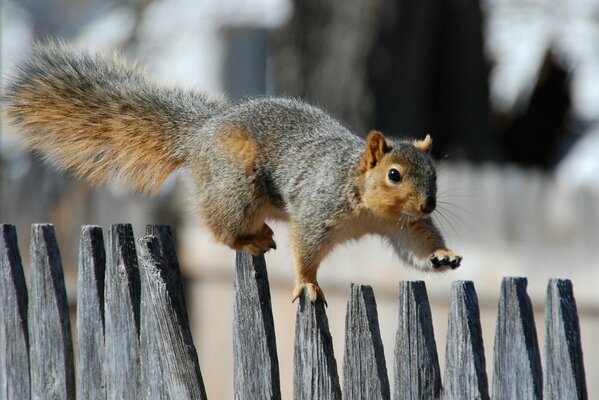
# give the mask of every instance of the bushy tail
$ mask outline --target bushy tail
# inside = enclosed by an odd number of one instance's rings
[[[2,114],[23,138],[26,146],[42,153],[44,157],[57,163],[59,167],[95,183],[102,183],[110,176],[115,176],[132,185],[139,191],[155,192],[170,173],[182,164],[189,153],[193,137],[206,119],[227,107],[225,100],[208,98],[205,94],[164,87],[148,80],[140,69],[127,64],[116,56],[94,55],[73,49],[62,43],[48,43],[34,47],[32,56],[18,66],[18,72],[7,81],[2,99]]]

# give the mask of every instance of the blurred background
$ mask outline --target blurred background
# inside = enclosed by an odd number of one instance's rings
[[[432,276],[408,269],[376,238],[369,237],[337,249],[321,266],[319,280],[327,296],[329,320],[338,362],[342,361],[345,303],[350,282],[372,285],[377,298],[381,328],[390,375],[397,317],[398,280],[425,280],[430,298],[440,360],[443,368],[450,282],[459,279],[473,280],[478,291],[490,383],[497,300],[502,276],[526,276],[534,306],[539,342],[543,347],[545,294],[548,277],[572,279],[580,316],[589,398],[599,398],[599,222],[599,0],[204,0],[0,0],[1,72],[9,75],[16,59],[27,56],[33,40],[56,36],[96,51],[117,50],[146,67],[149,73],[169,83],[227,95],[233,101],[260,95],[297,96],[326,109],[359,136],[375,128],[394,136],[422,137],[429,132],[434,139],[434,156],[439,162],[439,210],[434,214],[451,247],[465,255],[463,266],[454,272]],[[98,224],[107,229],[111,223],[131,222],[137,235],[143,234],[146,223],[170,224],[175,231],[194,337],[209,398],[233,398],[231,327],[234,253],[213,240],[189,206],[182,173],[174,174],[154,198],[139,196],[115,182],[97,189],[58,172],[21,148],[5,124],[0,139],[0,222],[16,224],[25,267],[28,261],[29,231],[32,222],[55,223],[67,278],[67,288],[74,313],[79,230],[82,224]],[[267,255],[275,319],[283,398],[291,395],[295,306],[290,303],[293,278],[286,226],[274,223],[278,250]]]

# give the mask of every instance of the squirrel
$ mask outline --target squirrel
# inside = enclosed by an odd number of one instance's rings
[[[186,169],[191,176],[193,196],[204,222],[216,239],[235,250],[242,250],[257,255],[276,248],[273,232],[265,220],[289,221],[296,282],[293,294],[294,301],[306,290],[310,300],[325,299],[316,277],[319,265],[337,244],[369,234],[377,234],[388,241],[401,258],[414,267],[427,271],[443,271],[459,267],[463,257],[446,247],[443,237],[431,218],[436,206],[436,169],[430,154],[432,142],[430,135],[421,140],[391,140],[375,129],[364,139],[352,133],[323,110],[296,99],[267,97],[246,100],[233,104],[224,98],[190,90],[166,87],[149,79],[141,68],[129,64],[116,55],[94,54],[73,48],[62,42],[35,44],[32,55],[18,64],[17,72],[7,80],[1,101],[3,119],[9,121],[23,140],[24,146],[40,153],[59,167],[98,185],[113,175],[142,192],[155,193],[170,173],[180,168]]]

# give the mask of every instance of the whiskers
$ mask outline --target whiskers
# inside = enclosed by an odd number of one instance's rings
[[[438,223],[441,229],[446,233],[452,232],[456,238],[461,239],[460,232],[463,232],[464,227],[470,234],[474,234],[476,231],[471,223],[473,219],[480,223],[480,218],[475,215],[466,205],[456,202],[450,202],[439,199],[437,199],[437,206],[432,215],[433,220]],[[459,225],[459,229],[455,227],[457,223]]]

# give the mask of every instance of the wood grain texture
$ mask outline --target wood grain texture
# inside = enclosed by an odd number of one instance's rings
[[[445,358],[444,387],[444,398],[448,400],[459,399],[489,399],[488,383],[480,318],[478,298],[472,281],[453,281],[452,286]]]
[[[28,306],[28,294],[20,254],[18,247],[16,230],[14,225],[0,224],[0,400],[17,400],[30,398],[29,349],[28,324],[27,318]]]
[[[418,400],[423,399],[439,399],[441,395],[442,385],[437,351],[432,322],[431,312],[424,281],[401,281],[400,285],[398,330],[396,335],[395,350],[395,378],[394,399]]]
[[[29,305],[30,364],[31,384],[31,399],[75,399],[75,389],[73,348],[68,306],[62,264],[53,226],[49,224],[33,224],[32,228],[31,243],[31,259]]]
[[[192,338],[184,296],[183,286],[172,233],[168,226],[151,225],[145,230],[149,234],[138,240],[141,284],[141,334],[142,386],[144,390],[144,397],[150,399],[207,399],[197,354]]]
[[[345,324],[344,380],[344,399],[390,399],[390,388],[379,326],[376,302],[372,288],[368,286],[352,284],[349,293]]]
[[[548,284],[545,311],[545,358],[544,381],[544,400],[578,399],[584,400],[588,398],[578,315],[571,281],[566,279],[550,279]]]
[[[98,226],[87,225],[82,227],[79,250],[77,298],[77,352],[76,393],[78,398],[102,399],[106,397],[106,383],[104,371],[105,354],[104,349],[105,344],[104,335],[105,328],[104,309],[104,290],[106,259],[102,228]]]
[[[324,303],[321,299],[314,302],[309,300],[305,291],[300,295],[296,316],[294,356],[294,375],[293,384],[294,400],[318,400],[341,399],[341,392],[334,353],[332,339],[329,329]]]
[[[142,397],[139,345],[140,319],[140,282],[137,257],[136,253],[132,228],[130,224],[117,224],[111,226],[108,242],[108,262],[106,267],[105,290],[105,345],[106,385],[107,399],[113,399],[117,400],[126,399],[136,400]]]
[[[233,314],[233,342],[235,399],[281,399],[276,341],[267,271],[263,255],[253,256],[246,252],[236,252],[235,294]]]
[[[494,347],[494,357],[492,398],[497,399],[542,399],[542,373],[534,315],[530,299],[526,291],[527,278],[507,277],[502,280],[499,302]]]

